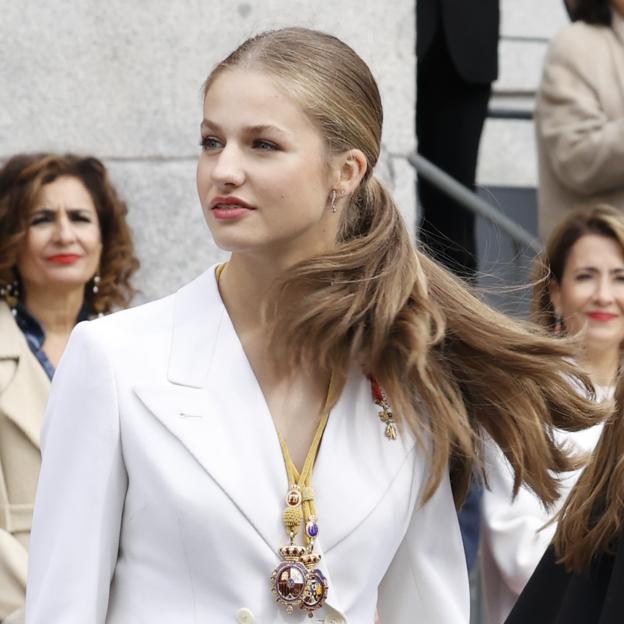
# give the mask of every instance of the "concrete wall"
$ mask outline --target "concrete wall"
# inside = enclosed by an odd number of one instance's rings
[[[267,0],[230,1],[206,0],[139,0],[135,2],[82,0],[0,0],[0,163],[16,152],[37,150],[70,151],[93,154],[104,159],[121,194],[128,201],[131,222],[142,267],[137,282],[142,291],[141,301],[169,293],[220,257],[203,222],[195,192],[194,173],[198,147],[201,112],[200,87],[211,66],[244,39],[259,30],[285,25],[301,25],[325,30],[344,38],[370,65],[379,82],[386,113],[380,174],[392,187],[410,225],[415,223],[414,178],[405,156],[414,149],[414,0],[393,0],[392,6],[373,0],[345,1]]]

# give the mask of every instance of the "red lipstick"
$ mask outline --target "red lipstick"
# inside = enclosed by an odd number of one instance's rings
[[[57,254],[50,256],[46,259],[50,262],[61,265],[67,265],[72,264],[78,260],[81,256],[78,254]]]
[[[220,220],[230,220],[237,219],[256,209],[237,197],[231,196],[218,196],[213,199],[209,205],[213,215]]]
[[[607,322],[615,319],[619,316],[617,314],[597,311],[589,312],[585,315],[593,320],[603,322]]]

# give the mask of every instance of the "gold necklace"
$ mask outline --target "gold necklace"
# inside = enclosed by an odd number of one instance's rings
[[[297,469],[292,460],[285,441],[278,430],[278,435],[287,473],[289,488],[286,495],[286,505],[281,516],[290,542],[279,549],[280,561],[271,576],[271,590],[276,602],[284,607],[288,614],[292,614],[296,608],[306,611],[310,617],[326,602],[328,591],[328,583],[326,578],[318,567],[321,555],[313,550],[319,531],[315,506],[314,493],[311,483],[312,470],[317,456],[323,434],[327,424],[335,390],[333,374],[330,379],[327,395],[322,412],[322,416],[307,454],[301,474]],[[398,431],[392,412],[384,392],[374,378],[370,377],[373,401],[383,410],[378,414],[385,427],[385,436],[391,440],[396,439]],[[227,263],[223,263],[216,268],[217,284]],[[303,527],[304,544],[297,544],[296,539]]]
[[[319,531],[316,515],[313,490],[311,484],[311,473],[329,416],[329,407],[334,385],[331,377],[322,416],[300,474],[292,460],[285,441],[278,431],[278,435],[287,472],[289,488],[286,497],[286,504],[283,514],[283,522],[290,541],[278,550],[281,560],[271,575],[271,588],[274,598],[291,615],[295,609],[307,610],[309,617],[324,604],[328,591],[327,579],[317,567],[322,556],[314,551],[314,543]],[[216,268],[216,279],[218,284],[227,263],[223,263]],[[296,539],[304,524],[304,545],[297,544]]]
[[[291,615],[296,608],[306,611],[311,618],[314,612],[322,606],[327,598],[328,586],[327,580],[318,567],[321,557],[314,549],[315,541],[319,531],[315,508],[314,493],[311,483],[312,470],[324,431],[328,421],[334,385],[332,376],[330,381],[322,416],[300,474],[293,462],[283,437],[278,433],[287,473],[289,486],[282,518],[289,540],[288,544],[279,549],[281,560],[271,575],[271,587],[274,598]],[[295,540],[303,527],[304,544],[297,544]]]

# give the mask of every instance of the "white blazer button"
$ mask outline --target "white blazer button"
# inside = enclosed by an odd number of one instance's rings
[[[243,608],[239,609],[237,613],[237,622],[240,624],[252,624],[255,622],[255,618],[251,610],[243,607]]]

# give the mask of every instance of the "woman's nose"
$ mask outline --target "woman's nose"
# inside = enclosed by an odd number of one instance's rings
[[[55,239],[58,243],[65,244],[75,241],[76,235],[74,227],[67,215],[60,215],[56,222],[54,231]]]
[[[595,299],[598,304],[605,305],[611,303],[614,299],[613,286],[609,278],[602,278],[598,281],[597,288],[595,294]]]
[[[242,156],[237,146],[230,145],[226,145],[216,157],[216,161],[212,172],[212,176],[215,182],[221,185],[239,186],[245,181],[245,176]]]

